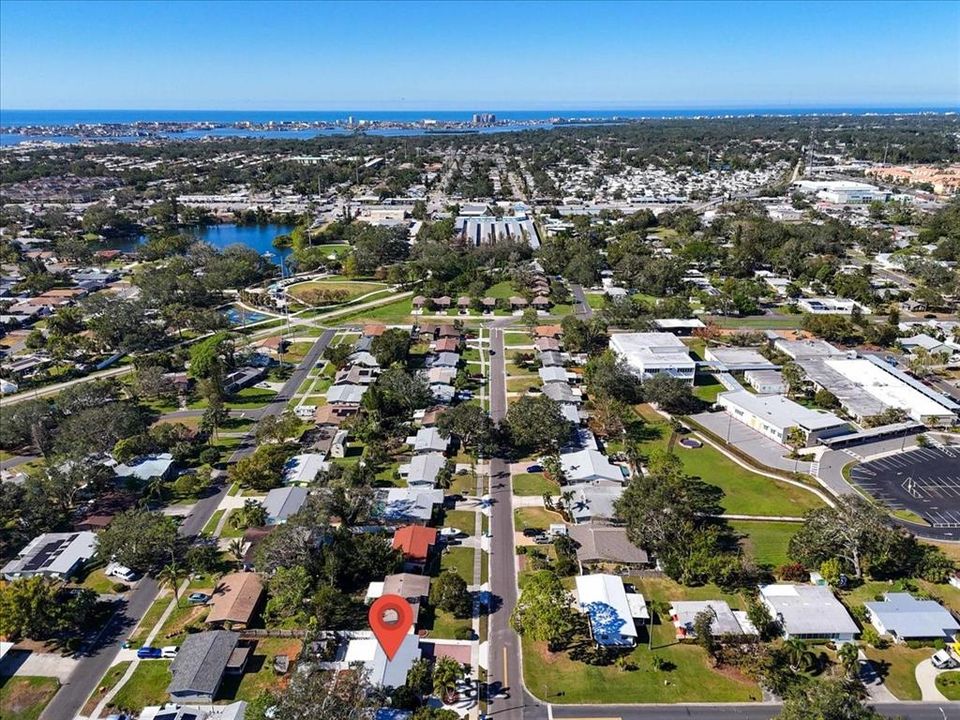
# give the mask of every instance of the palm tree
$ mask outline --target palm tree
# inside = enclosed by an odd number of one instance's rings
[[[843,643],[838,650],[838,655],[844,669],[850,677],[856,677],[859,672],[859,648],[853,643]]]
[[[238,562],[238,566],[242,563],[244,556],[244,542],[239,538],[235,538],[229,543],[228,550],[229,554]]]
[[[163,567],[156,578],[161,587],[168,586],[172,588],[178,608],[180,606],[179,593],[179,586],[184,573],[182,569],[177,565],[175,560],[172,559],[170,563]]]
[[[162,497],[166,487],[166,483],[162,477],[157,476],[149,479],[145,489],[147,498],[151,498],[160,500]]]
[[[798,672],[808,670],[816,663],[816,656],[809,649],[806,642],[799,638],[791,638],[784,642],[784,648],[787,653],[791,668],[794,672]]]
[[[236,529],[245,529],[251,527],[260,527],[266,524],[267,518],[267,513],[265,507],[260,503],[255,500],[249,499],[245,501],[243,508],[236,509],[230,516],[230,525]]]
[[[456,692],[457,685],[463,675],[463,670],[461,664],[455,660],[449,657],[443,656],[437,660],[434,667],[433,680],[433,689],[435,694],[445,702],[452,699]]]

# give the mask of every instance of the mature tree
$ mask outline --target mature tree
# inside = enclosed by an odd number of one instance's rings
[[[439,416],[437,427],[442,437],[456,436],[463,448],[469,452],[473,460],[493,441],[494,427],[490,418],[480,406],[472,404],[461,404],[447,410]]]
[[[299,565],[288,567],[279,567],[268,580],[267,587],[269,598],[264,612],[266,621],[271,625],[303,625],[307,615],[307,599],[311,586],[311,581],[306,568]]]
[[[556,651],[569,642],[577,626],[577,619],[571,606],[569,595],[563,587],[558,576],[549,570],[540,570],[531,575],[524,586],[510,619],[512,628],[518,633],[533,640],[547,642],[550,651]]]
[[[220,382],[234,364],[234,345],[231,335],[226,332],[219,332],[192,345],[190,349],[190,360],[189,371],[192,376],[198,378],[213,378]]]
[[[400,328],[389,328],[380,335],[374,338],[371,344],[371,352],[377,360],[381,367],[385,368],[397,363],[405,363],[408,357],[411,341],[410,333]]]
[[[176,389],[172,382],[166,375],[166,369],[158,365],[149,365],[137,369],[135,376],[135,385],[138,395],[145,398],[158,398],[169,399],[176,396]]]
[[[347,343],[338,343],[340,344],[328,346],[324,351],[323,356],[327,360],[337,369],[341,369],[347,365],[349,356],[353,353],[353,347]]]
[[[87,407],[71,413],[59,426],[55,442],[55,448],[59,453],[74,456],[111,451],[119,440],[141,434],[147,429],[149,420],[147,413],[139,406],[131,402],[117,401],[94,407]]]
[[[343,720],[347,719],[372,720],[377,709],[383,705],[383,699],[370,684],[365,670],[357,668],[342,672],[330,672],[308,667],[306,671],[294,673],[288,686],[276,696],[270,716],[273,720]]]
[[[105,561],[113,560],[133,570],[141,572],[155,572],[171,561],[176,552],[177,542],[177,526],[173,519],[156,512],[137,510],[131,510],[119,514],[99,536],[97,554]]]
[[[571,426],[561,413],[559,404],[544,395],[525,395],[509,406],[505,419],[506,426],[515,445],[525,448],[540,450],[554,449],[563,445],[570,438]]]
[[[163,566],[157,574],[156,578],[158,583],[161,587],[170,587],[174,595],[177,607],[180,607],[180,585],[186,574],[186,570],[173,559],[171,562]]]
[[[592,397],[597,396],[609,397],[623,402],[632,404],[638,402],[641,397],[641,384],[638,378],[630,369],[625,359],[611,350],[606,350],[601,354],[590,359],[587,363],[584,370],[584,381],[588,391]]]
[[[267,442],[282,442],[292,439],[302,430],[303,423],[294,412],[287,410],[277,415],[269,415],[263,418],[258,422],[254,432],[258,445]]]
[[[693,626],[696,637],[696,641],[704,650],[708,656],[715,659],[719,650],[719,643],[714,635],[712,627],[715,616],[713,609],[706,609],[697,613],[694,618]]]
[[[325,630],[341,630],[355,628],[364,624],[367,614],[365,606],[349,595],[330,585],[321,585],[313,595],[312,602],[318,628]]]
[[[431,583],[429,597],[431,605],[435,607],[450,613],[459,618],[471,617],[473,604],[468,590],[466,581],[456,572],[444,572]]]
[[[229,475],[231,481],[239,483],[243,487],[261,491],[266,491],[282,485],[282,472],[287,459],[296,451],[295,447],[284,444],[260,445],[253,454],[241,459],[230,468]]]
[[[0,445],[7,449],[16,450],[25,448],[45,456],[52,448],[54,437],[54,430],[58,421],[57,411],[53,404],[44,399],[30,399],[3,408],[3,420],[0,424]]]
[[[861,694],[856,686],[852,686],[848,680],[828,678],[802,685],[790,693],[785,700],[777,720],[882,720],[882,715],[864,705],[860,698]]]
[[[665,373],[657,373],[645,381],[642,386],[644,397],[647,401],[658,405],[661,409],[673,414],[685,414],[698,411],[704,404],[693,395],[690,383],[680,378],[674,377]]]
[[[573,315],[567,315],[562,319],[563,338],[565,347],[572,352],[584,352],[592,354],[603,351],[607,346],[609,337],[607,331],[607,325],[601,317],[595,317],[589,320],[582,320]]]
[[[64,634],[80,633],[85,627],[96,601],[96,593],[89,589],[83,588],[68,589],[63,583],[38,576],[34,576],[0,584],[0,635],[13,639],[24,637],[39,640],[44,640]]]
[[[425,380],[418,375],[412,375],[399,366],[393,366],[382,372],[375,382],[364,395],[362,403],[363,407],[380,418],[407,417],[412,410],[425,407],[432,402],[433,396]]]

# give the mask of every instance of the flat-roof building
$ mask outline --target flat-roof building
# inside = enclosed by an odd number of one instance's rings
[[[789,431],[793,428],[798,428],[805,434],[807,445],[814,444],[817,440],[850,432],[848,423],[832,413],[812,410],[796,403],[781,395],[758,395],[745,391],[719,393],[716,403],[737,420],[781,444],[786,444]]]
[[[890,634],[898,643],[910,640],[939,639],[944,640],[952,637],[960,629],[960,625],[950,612],[935,600],[919,600],[908,593],[884,593],[884,601],[864,603],[871,622],[881,634]]]
[[[859,628],[842,604],[834,596],[829,587],[816,585],[773,584],[759,587],[760,600],[766,605],[771,615],[779,624],[786,638],[828,638],[843,641],[852,641],[859,632]]]
[[[776,365],[766,358],[759,352],[753,348],[739,347],[707,347],[704,354],[704,358],[715,365],[718,370],[726,370],[730,372],[739,372],[769,370],[775,369]]]
[[[661,372],[693,383],[697,364],[690,356],[688,348],[673,333],[653,332],[651,333],[617,333],[610,337],[609,345],[619,356],[623,357],[630,368],[641,378],[649,377]]]

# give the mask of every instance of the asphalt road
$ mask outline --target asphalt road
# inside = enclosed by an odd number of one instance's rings
[[[508,464],[503,458],[492,458],[490,463],[491,503],[490,587],[492,595],[499,599],[499,605],[491,615],[489,625],[488,716],[504,720],[533,720],[547,717],[546,706],[525,692],[522,678],[520,641],[518,635],[510,628],[509,619],[517,600],[517,589],[512,502],[512,484]],[[490,349],[490,415],[494,422],[502,420],[507,410],[505,363],[502,323],[495,321],[491,326]]]
[[[575,300],[576,306],[575,313],[578,315],[589,318],[593,315],[593,310],[590,306],[587,300],[584,292],[582,286],[575,284],[568,285]]]
[[[160,588],[153,579],[143,578],[125,599],[124,604],[115,614],[79,660],[73,672],[40,716],[40,720],[72,720],[78,713],[105,673],[114,662],[123,642],[156,599]],[[335,330],[327,330],[318,339],[295,369],[271,403],[255,413],[250,414],[258,420],[266,416],[280,414],[294,395],[335,334]],[[216,493],[199,500],[180,525],[179,534],[184,538],[198,535],[221,502],[229,488],[228,483],[221,483]],[[227,462],[233,463],[252,453],[257,448],[252,427]]]

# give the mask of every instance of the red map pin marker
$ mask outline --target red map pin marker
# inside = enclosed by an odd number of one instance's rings
[[[388,660],[392,660],[407,634],[413,623],[413,610],[409,603],[401,596],[389,594],[382,596],[373,602],[370,608],[368,617],[371,628],[381,647],[387,656]]]

